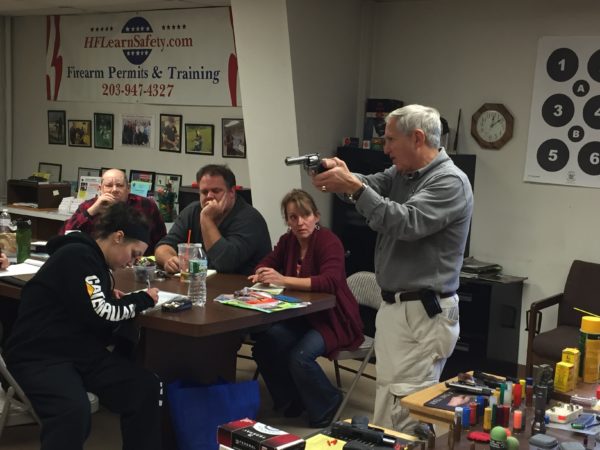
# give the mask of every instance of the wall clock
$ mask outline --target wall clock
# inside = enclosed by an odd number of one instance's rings
[[[505,145],[512,137],[513,133],[514,118],[503,104],[493,103],[487,103],[482,106],[473,114],[471,124],[471,134],[481,147],[487,149],[499,149]]]

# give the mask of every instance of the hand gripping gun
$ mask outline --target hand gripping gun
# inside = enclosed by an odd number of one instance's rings
[[[285,157],[285,164],[289,166],[292,165],[297,165],[301,164],[308,175],[312,176],[327,170],[321,163],[322,161],[319,153],[313,153],[309,154],[303,155],[296,157]]]

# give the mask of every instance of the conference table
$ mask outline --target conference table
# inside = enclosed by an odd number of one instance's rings
[[[157,373],[164,380],[184,379],[206,383],[213,382],[219,378],[235,382],[237,352],[245,335],[251,330],[276,322],[332,308],[335,304],[335,295],[326,293],[306,292],[286,290],[285,294],[312,303],[306,307],[270,313],[261,312],[224,305],[213,300],[217,295],[230,293],[252,284],[245,276],[230,274],[215,274],[207,279],[207,301],[205,306],[201,307],[194,305],[191,309],[177,313],[163,312],[159,307],[148,310],[137,316],[136,321],[141,329],[141,351],[139,357],[145,367]],[[129,292],[146,288],[146,283],[135,280],[133,268],[125,268],[114,272],[115,288],[125,292]],[[162,291],[187,294],[188,283],[180,282],[179,277],[168,277],[151,281],[151,285]],[[20,296],[21,287],[9,284],[0,277],[0,296],[17,300]],[[32,275],[24,275],[18,278],[28,280]]]

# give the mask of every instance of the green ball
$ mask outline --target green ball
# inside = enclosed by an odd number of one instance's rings
[[[500,426],[496,426],[491,430],[490,435],[490,449],[507,449],[507,432],[505,428]]]
[[[507,438],[507,434],[505,428],[501,426],[496,426],[491,430],[490,434],[490,438],[493,440],[497,441],[506,442]]]
[[[518,450],[519,448],[519,441],[513,436],[509,436],[507,439],[506,444],[507,442],[507,450]]]

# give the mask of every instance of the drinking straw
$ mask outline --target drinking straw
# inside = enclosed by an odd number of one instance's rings
[[[590,315],[596,317],[600,317],[600,315],[595,314],[576,307],[573,307],[573,309],[574,309],[585,314]]]
[[[189,262],[190,252],[190,248],[189,244],[191,243],[191,229],[188,229],[187,243],[188,245],[186,248],[186,258],[188,266],[188,271],[189,269]],[[182,271],[180,267],[180,272],[182,272]]]

